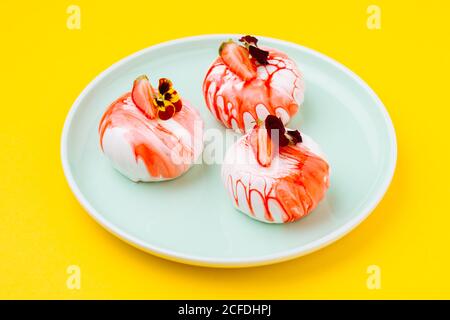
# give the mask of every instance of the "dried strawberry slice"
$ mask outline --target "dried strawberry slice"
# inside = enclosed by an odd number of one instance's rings
[[[256,125],[250,133],[250,144],[256,159],[261,166],[266,167],[270,166],[273,156],[273,147],[271,139],[267,133],[267,131],[263,129],[261,125]]]
[[[155,118],[156,114],[156,107],[154,102],[155,97],[151,85],[147,76],[144,75],[137,78],[134,82],[131,94],[132,101],[145,115],[151,119]]]
[[[256,68],[252,62],[249,55],[249,51],[245,48],[241,46],[231,40],[226,42],[223,42],[219,50],[219,53],[224,63],[228,66],[230,70],[242,79],[246,81],[250,80],[256,77],[257,73]]]

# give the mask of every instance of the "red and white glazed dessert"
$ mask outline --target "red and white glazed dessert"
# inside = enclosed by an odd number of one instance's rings
[[[314,209],[324,196],[329,186],[329,166],[318,146],[312,139],[296,130],[285,129],[281,119],[269,114],[264,122],[256,124],[253,129],[238,140],[227,152],[222,169],[222,178],[232,202],[237,209],[257,220],[270,223],[285,223],[294,221],[306,216]]]
[[[239,39],[242,45],[230,40],[221,44],[219,51],[219,56],[213,63],[206,75],[203,85],[203,92],[207,106],[214,116],[228,128],[232,128],[244,133],[253,127],[257,120],[264,120],[267,115],[277,115],[286,125],[292,116],[297,112],[304,99],[304,80],[294,61],[289,58],[286,54],[273,48],[258,46],[258,40],[251,36],[246,36]]]
[[[185,100],[181,99],[169,80],[164,78],[159,80],[158,89],[153,88],[146,76],[141,76],[134,81],[132,91],[123,95],[110,105],[100,121],[99,130],[101,148],[116,169],[131,180],[136,181],[158,181],[176,178],[186,172],[202,152],[203,144],[202,140],[203,130],[203,122],[198,111]]]

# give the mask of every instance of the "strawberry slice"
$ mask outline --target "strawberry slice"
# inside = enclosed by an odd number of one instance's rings
[[[148,117],[152,119],[156,117],[156,112],[155,99],[152,87],[147,76],[144,75],[137,78],[134,82],[131,95],[132,100],[137,107]]]
[[[273,156],[274,151],[274,147],[266,129],[259,125],[256,125],[250,133],[250,144],[256,159],[261,166],[266,167],[270,166]]]
[[[231,40],[227,41],[228,42],[223,42],[219,49],[219,53],[224,63],[228,66],[230,70],[242,79],[246,81],[250,80],[256,77],[257,74],[256,69],[250,58],[248,49],[245,48],[237,44]]]

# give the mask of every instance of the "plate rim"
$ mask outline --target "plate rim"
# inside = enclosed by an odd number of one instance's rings
[[[303,245],[272,254],[249,258],[212,258],[182,253],[156,245],[150,244],[135,237],[107,220],[94,208],[84,196],[77,184],[70,168],[68,156],[68,136],[73,119],[81,102],[88,93],[111,72],[130,61],[157,49],[182,43],[203,40],[221,39],[225,37],[234,38],[242,36],[237,34],[206,34],[202,35],[184,37],[155,44],[131,54],[114,63],[95,77],[83,90],[78,96],[72,105],[65,119],[61,136],[60,153],[63,171],[70,188],[75,197],[89,215],[99,224],[108,231],[123,241],[145,252],[173,261],[194,265],[212,267],[248,267],[272,264],[289,260],[309,254],[333,243],[348,234],[370,215],[383,198],[391,183],[395,172],[398,151],[396,134],[393,123],[385,106],[370,86],[359,76],[343,64],[320,52],[296,43],[264,36],[256,36],[260,39],[283,45],[306,52],[326,61],[356,81],[375,101],[382,115],[387,128],[392,151],[387,157],[389,162],[387,175],[375,194],[361,212],[340,227],[320,238]]]

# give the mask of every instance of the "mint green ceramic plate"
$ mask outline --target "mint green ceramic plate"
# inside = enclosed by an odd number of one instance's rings
[[[325,246],[345,235],[367,217],[382,198],[392,178],[396,161],[396,139],[392,123],[382,103],[368,86],[357,76],[342,65],[319,53],[301,46],[283,41],[260,37],[260,43],[283,50],[295,60],[306,77],[306,93],[303,108],[290,123],[290,127],[299,127],[318,142],[328,157],[331,168],[331,186],[324,201],[307,217],[294,223],[283,225],[271,225],[253,220],[234,209],[226,194],[220,178],[220,171],[217,165],[196,165],[186,174],[178,179],[161,183],[133,183],[114,170],[100,151],[97,129],[100,118],[110,102],[129,89],[134,79],[140,74],[148,74],[155,80],[161,77],[171,78],[183,96],[191,101],[201,112],[206,128],[222,128],[208,111],[204,103],[201,90],[203,77],[223,40],[239,37],[235,35],[209,35],[182,39],[161,44],[145,49],[122,60],[105,71],[89,84],[74,103],[67,117],[62,136],[61,153],[64,172],[74,194],[90,215],[104,227],[123,240],[146,251],[172,260],[199,265],[227,267],[260,265],[278,262],[303,255]]]

